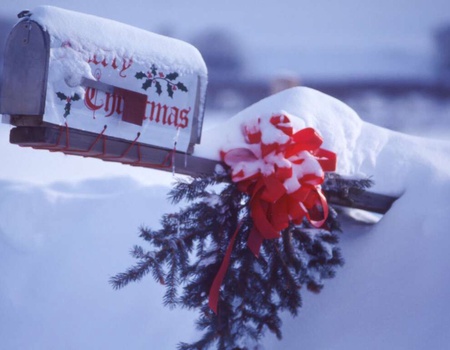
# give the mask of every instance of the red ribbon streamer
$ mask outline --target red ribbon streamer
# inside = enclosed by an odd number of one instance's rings
[[[235,240],[242,224],[242,221],[238,226],[230,240],[229,244],[226,251],[225,255],[218,272],[217,273],[210,289],[209,300],[209,306],[217,315],[217,308],[218,304],[219,294],[220,287],[222,283],[228,268],[230,261],[231,255]]]
[[[271,116],[270,123],[275,129],[275,133],[282,136],[278,140],[287,140],[283,142],[266,143],[262,142],[261,120],[255,125],[244,127],[244,132],[249,148],[236,148],[221,153],[222,160],[232,168],[232,179],[241,191],[250,194],[250,213],[254,225],[249,235],[247,245],[254,255],[258,257],[263,240],[279,238],[282,230],[288,227],[291,221],[296,224],[300,224],[305,217],[315,227],[319,228],[325,223],[329,211],[326,199],[321,190],[320,186],[324,180],[324,171],[335,171],[337,158],[335,153],[321,148],[323,140],[319,134],[312,128],[306,128],[294,133],[289,118],[284,115]],[[219,270],[210,289],[209,300],[209,306],[216,314],[219,295],[219,290],[228,268],[234,243],[241,226],[240,224],[231,238]],[[305,155],[302,151],[310,154],[320,166],[321,170],[319,174],[312,172],[297,177],[293,167],[300,167],[305,160]],[[289,193],[284,183],[295,176],[300,184],[298,189]],[[245,165],[262,161],[265,167],[264,174],[261,167],[245,167]],[[273,171],[268,175],[266,166]]]

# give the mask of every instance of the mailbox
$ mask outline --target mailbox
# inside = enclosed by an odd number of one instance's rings
[[[10,141],[20,145],[59,151],[132,164],[153,167],[170,164],[174,154],[192,154],[195,144],[200,143],[207,81],[207,71],[204,61],[196,48],[185,42],[159,35],[107,19],[48,6],[40,6],[32,11],[24,13],[9,35],[4,52],[4,65],[0,101],[0,113],[6,116],[3,121],[18,127],[11,131]]]

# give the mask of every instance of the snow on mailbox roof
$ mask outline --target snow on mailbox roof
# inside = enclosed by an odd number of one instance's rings
[[[93,53],[99,52],[105,54],[131,58],[138,63],[150,62],[162,68],[170,68],[186,74],[197,74],[205,80],[207,75],[207,68],[201,55],[195,47],[185,42],[146,31],[126,24],[103,18],[50,6],[40,6],[32,10],[30,19],[41,25],[50,35],[53,44],[56,38],[58,42],[69,42],[74,49]]]

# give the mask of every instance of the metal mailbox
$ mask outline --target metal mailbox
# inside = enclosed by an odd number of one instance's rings
[[[41,6],[26,14],[12,29],[5,47],[3,76],[1,84],[0,109],[4,122],[17,126],[11,132],[10,141],[20,145],[88,156],[135,165],[162,168],[172,168],[174,160],[184,155],[192,155],[195,144],[200,142],[202,128],[207,79],[206,66],[198,50],[185,42],[162,36],[110,20],[48,6]],[[211,172],[216,162],[198,161],[205,164],[186,165],[186,156],[179,167],[181,173]]]

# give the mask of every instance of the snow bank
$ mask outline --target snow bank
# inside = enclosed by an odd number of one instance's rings
[[[450,283],[448,279],[450,236],[448,232],[450,225],[450,143],[393,132],[362,121],[354,111],[340,101],[308,88],[294,88],[270,97],[250,107],[238,114],[229,122],[205,133],[202,148],[197,149],[198,154],[217,158],[220,147],[245,143],[240,128],[246,120],[284,112],[298,128],[313,127],[324,137],[323,147],[338,153],[338,173],[348,176],[370,176],[375,182],[374,191],[400,197],[385,216],[374,226],[359,225],[352,221],[345,222],[342,249],[346,264],[337,274],[336,278],[328,282],[320,296],[304,293],[304,306],[298,318],[285,317],[284,340],[265,340],[266,348],[306,349],[441,349],[449,347],[450,335],[447,330],[450,319]]]
[[[350,221],[344,225],[343,252],[346,264],[334,280],[328,282],[319,297],[305,293],[305,303],[297,321],[286,317],[284,330],[286,334],[284,342],[266,341],[267,348],[350,349],[445,349],[450,341],[446,328],[450,322],[450,284],[447,277],[450,260],[448,256],[450,217],[450,143],[415,137],[387,130],[362,121],[354,111],[340,101],[308,88],[294,88],[268,98],[244,110],[227,123],[205,133],[202,148],[197,149],[198,154],[217,158],[219,148],[243,144],[242,125],[253,118],[270,116],[276,113],[286,113],[297,128],[313,127],[324,137],[323,147],[338,153],[338,173],[348,176],[371,176],[375,182],[374,191],[400,197],[386,215],[374,227],[360,226]]]
[[[447,155],[450,149],[450,143],[415,137],[387,130],[362,121],[359,117],[350,107],[338,100],[315,90],[303,87],[296,87],[269,97],[249,107],[221,125],[209,130],[204,131],[202,143],[195,151],[195,155],[219,160],[219,150],[230,145],[241,145],[245,143],[242,132],[242,126],[246,121],[260,117],[269,117],[274,114],[281,113],[288,115],[297,130],[307,127],[313,127],[321,134],[324,140],[323,148],[328,149],[338,154],[338,163],[337,172],[343,176],[360,177],[371,177],[375,183],[373,190],[381,193],[399,196],[406,191],[407,187],[419,186],[423,179],[424,172],[431,167],[435,171],[447,173],[450,166]]]
[[[137,235],[139,225],[156,225],[161,215],[170,210],[170,206],[165,199],[168,187],[145,186],[125,177],[92,180],[76,183],[55,183],[51,185],[41,186],[9,181],[0,181],[0,349],[127,349],[175,349],[179,339],[189,340],[193,335],[194,316],[186,311],[171,312],[162,305],[163,287],[154,283],[151,278],[119,291],[113,290],[108,282],[109,277],[123,270],[134,262],[127,253],[134,244],[142,244]],[[166,334],[173,326],[176,330],[177,338]],[[181,316],[186,325],[178,324]]]
[[[339,172],[349,176],[369,175],[374,177],[377,191],[402,195],[390,210],[376,225],[370,226],[344,220],[341,245],[346,263],[318,296],[304,291],[304,305],[296,319],[284,317],[284,339],[280,342],[269,337],[265,342],[265,349],[368,349],[445,349],[450,342],[448,327],[450,323],[450,283],[448,277],[450,236],[448,232],[450,225],[450,143],[423,139],[393,132],[365,123],[346,105],[319,92],[304,88],[297,88],[280,93],[252,106],[224,124],[204,133],[202,145],[195,153],[218,158],[217,151],[224,142],[242,142],[240,127],[242,121],[254,116],[283,112],[295,117],[296,127],[312,126],[321,133],[325,141],[324,147],[338,153]],[[116,292],[106,283],[109,277],[132,264],[127,250],[141,242],[137,237],[137,227],[142,224],[157,228],[160,215],[172,209],[163,199],[168,189],[140,185],[134,181],[104,177],[98,180],[74,184],[63,183],[37,186],[14,182],[10,179],[0,182],[0,347],[8,349],[23,348],[47,349],[72,348],[106,348],[111,349],[136,348],[173,349],[178,341],[194,341],[194,315],[184,310],[171,311],[162,306],[163,289],[150,278]],[[15,147],[16,157],[25,150]],[[67,162],[80,158],[64,157]],[[39,166],[34,164],[29,173]]]

